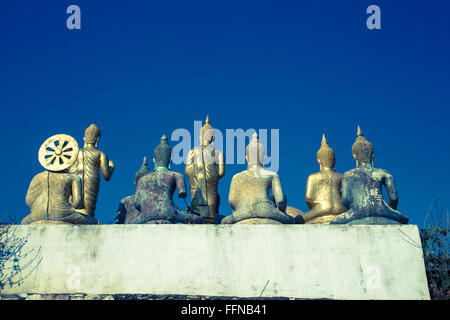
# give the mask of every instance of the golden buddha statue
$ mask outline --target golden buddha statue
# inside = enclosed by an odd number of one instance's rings
[[[334,217],[330,223],[333,224],[376,224],[380,225],[389,224],[408,224],[408,217],[396,210],[398,205],[398,195],[393,176],[385,170],[374,167],[374,152],[372,143],[366,140],[360,127],[358,126],[356,142],[352,145],[352,154],[356,164],[356,168],[345,172],[342,180],[341,193],[343,203],[349,210]],[[389,205],[384,201],[382,190],[384,185],[389,201]]]
[[[323,135],[321,146],[317,153],[317,161],[319,165],[320,171],[310,175],[307,180],[305,199],[310,210],[302,214],[306,224],[329,224],[332,219],[337,215],[348,210],[343,204],[340,195],[341,185],[343,174],[335,172],[335,155],[334,150],[329,147],[325,135]]]
[[[100,179],[99,168],[106,181],[109,181],[114,171],[114,165],[113,161],[109,160],[105,153],[97,149],[99,140],[101,135],[101,131],[96,124],[92,124],[85,130],[84,143],[84,148],[80,149],[78,155],[77,160],[70,169],[70,172],[78,175],[82,179],[83,187],[83,199],[84,199],[82,212],[91,216],[95,215],[96,204],[100,185]]]
[[[195,147],[188,152],[186,163],[185,172],[189,179],[191,195],[191,201],[196,198],[196,193],[200,191],[209,208],[209,216],[203,216],[204,224],[213,224],[215,221],[215,217],[218,212],[220,202],[220,198],[218,192],[218,186],[219,180],[225,175],[225,169],[224,156],[222,151],[218,150],[213,147],[214,135],[214,128],[211,126],[209,116],[207,116],[205,123],[200,132],[200,141],[201,145]]]
[[[265,148],[259,141],[256,133],[255,133],[246,149],[246,158],[248,165],[248,169],[233,176],[230,187],[229,199],[229,203],[233,210],[232,214],[222,219],[222,224],[288,224],[295,223],[298,219],[286,214],[286,198],[283,192],[279,176],[274,172],[264,169]],[[272,189],[272,200],[268,195]]]
[[[31,212],[21,222],[21,224],[94,224],[98,222],[92,217],[76,211],[76,209],[81,208],[83,204],[82,193],[82,183],[81,178],[66,171],[75,162],[78,151],[78,145],[75,140],[70,136],[62,134],[58,134],[47,139],[42,145],[39,151],[39,161],[46,170],[38,174],[32,179],[27,192],[25,201]]]

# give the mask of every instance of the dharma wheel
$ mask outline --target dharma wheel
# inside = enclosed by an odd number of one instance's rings
[[[70,167],[77,159],[79,148],[76,140],[72,137],[68,135],[64,134],[58,134],[48,138],[40,147],[38,156],[40,164],[46,169],[50,171],[62,171]]]

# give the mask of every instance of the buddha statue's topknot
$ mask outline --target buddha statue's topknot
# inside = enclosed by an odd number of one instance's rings
[[[322,166],[331,168],[334,167],[335,163],[335,154],[334,150],[330,148],[328,144],[324,133],[323,135],[321,144],[321,148],[318,150],[317,155],[317,160],[320,160],[320,163]]]
[[[374,152],[372,143],[367,140],[366,140],[360,127],[358,125],[357,137],[355,142],[352,147],[352,152],[354,155],[356,160],[363,163],[371,163],[373,158],[373,154]]]
[[[265,153],[265,149],[264,145],[259,142],[258,134],[254,133],[250,142],[246,149],[246,153],[249,165],[256,164],[264,164]]]
[[[214,136],[214,129],[210,123],[209,115],[207,115],[205,122],[205,123],[201,129],[200,132],[200,137],[203,141],[204,134],[207,133],[208,133],[208,138],[211,138],[209,137]]]
[[[164,166],[168,166],[170,162],[171,158],[172,149],[169,144],[166,135],[163,135],[158,145],[154,150],[154,154],[155,166],[159,167]]]
[[[91,144],[92,144],[96,143],[97,139],[101,136],[101,132],[99,128],[96,124],[91,124],[85,131],[85,142]]]

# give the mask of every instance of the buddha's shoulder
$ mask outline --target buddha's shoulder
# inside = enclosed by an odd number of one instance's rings
[[[83,148],[79,150],[79,153],[82,153],[87,156],[91,156],[98,157],[105,154],[104,152],[96,148]]]
[[[392,177],[392,176],[389,171],[388,171],[384,169],[378,168],[374,168],[372,172],[372,175],[376,175],[382,177]]]
[[[342,179],[342,178],[344,174],[334,171],[327,173],[319,171],[309,175],[308,178],[310,180],[316,180],[314,181],[326,179],[327,180],[329,179],[330,175],[335,178]]]
[[[387,170],[379,168],[374,167],[368,168],[362,167],[360,168],[355,168],[345,172],[344,176],[350,176],[364,174],[382,176],[391,176],[391,175]]]
[[[345,172],[343,176],[345,177],[343,178],[351,177],[363,172],[364,171],[360,169],[362,168],[355,168],[350,170],[349,170]]]
[[[324,174],[323,173],[319,171],[320,172],[317,172],[313,173],[308,176],[308,179],[315,179],[313,180],[317,179],[322,178]]]
[[[235,174],[232,179],[235,180],[241,179],[246,177],[249,176],[248,170],[246,170]]]
[[[275,177],[279,177],[277,173],[266,169],[262,169],[261,172],[266,176]]]
[[[270,179],[279,178],[278,174],[275,172],[268,170],[264,168],[260,168],[254,172],[261,177],[266,179]]]
[[[156,172],[152,171],[150,172],[149,172],[145,174],[140,178],[139,177],[139,182],[144,181],[151,180],[155,178]]]

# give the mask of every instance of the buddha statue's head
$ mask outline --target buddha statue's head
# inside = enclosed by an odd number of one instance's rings
[[[352,151],[353,157],[356,162],[357,166],[364,165],[368,164],[373,166],[374,152],[372,143],[366,140],[360,127],[358,125],[357,137],[355,142],[352,147]]]
[[[205,123],[203,127],[201,128],[200,133],[200,141],[202,146],[204,147],[210,144],[214,141],[215,137],[215,134],[214,129],[211,125],[210,122],[209,115],[208,115],[205,121]]]
[[[317,160],[320,167],[320,169],[327,168],[334,169],[335,163],[335,154],[334,150],[330,148],[328,144],[324,133],[323,135],[321,145],[321,146],[317,153]]]
[[[155,165],[155,169],[157,167],[166,167],[170,169],[170,165],[171,159],[172,149],[169,144],[166,135],[163,135],[158,145],[154,150],[154,156],[153,161]]]
[[[265,154],[265,149],[264,145],[260,143],[258,137],[257,133],[254,133],[250,142],[246,149],[246,158],[248,165],[249,166],[253,165],[257,165],[264,166]]]
[[[95,146],[96,148],[98,145],[98,143],[101,136],[101,132],[99,128],[96,124],[92,124],[85,130],[85,134],[84,139],[85,144],[91,144]]]

